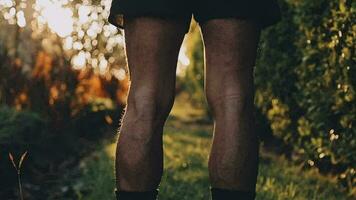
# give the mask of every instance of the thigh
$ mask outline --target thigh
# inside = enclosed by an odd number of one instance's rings
[[[171,90],[174,85],[178,55],[181,44],[184,38],[186,26],[190,23],[187,20],[171,19],[166,18],[142,16],[143,17],[125,17],[125,28],[124,32],[125,40],[125,47],[130,79],[131,83],[130,88],[130,95],[151,96],[156,96],[158,92],[163,92],[166,90]]]
[[[222,18],[220,19],[212,19],[200,24],[205,48],[205,77],[205,88],[208,101],[217,101],[222,97],[238,95],[245,90],[253,90],[253,72],[261,29],[254,21],[245,19],[229,18]]]

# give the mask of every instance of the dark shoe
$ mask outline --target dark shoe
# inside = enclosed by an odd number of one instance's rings
[[[255,191],[245,191],[233,190],[218,188],[214,188],[212,187],[210,188],[212,200],[254,200],[256,195]]]
[[[158,190],[158,189],[151,191],[138,192],[132,191],[124,191],[115,189],[115,193],[116,197],[117,200],[157,200]]]

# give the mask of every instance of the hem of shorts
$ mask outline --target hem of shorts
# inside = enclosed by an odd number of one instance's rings
[[[171,17],[176,18],[181,18],[188,17],[190,18],[192,14],[191,12],[180,13],[170,12],[159,12],[159,13],[155,11],[139,11],[141,10],[135,11],[129,11],[119,10],[115,10],[115,12],[111,12],[109,15],[109,21],[110,23],[114,24],[118,24],[114,21],[117,16],[123,17],[124,15],[127,16],[135,17],[144,16],[153,16],[163,18],[167,18]],[[118,25],[120,25],[119,23]],[[111,22],[110,21],[111,19]]]
[[[200,18],[196,18],[195,16],[196,21],[200,24],[202,24],[210,20],[216,19],[233,18],[253,21],[258,25],[261,30],[263,30],[267,28],[276,24],[282,20],[281,16],[277,16],[261,17],[252,17],[248,15],[246,15],[240,14],[242,15],[234,14],[226,14],[222,15],[213,15],[208,17]],[[263,18],[265,18],[269,20],[263,20]]]
[[[125,12],[121,10],[120,11],[116,11],[114,15],[114,13],[110,13],[107,21],[111,24],[121,29],[125,29],[124,16],[135,17],[149,16],[161,18],[175,18],[191,20],[192,14],[190,13],[164,13],[144,12]],[[116,19],[120,18],[121,22],[119,23],[117,23],[118,20]],[[187,33],[189,30],[189,24],[186,31]]]
[[[193,12],[193,14],[194,18],[198,24],[201,24],[209,20],[215,19],[230,18],[235,18],[242,19],[251,20],[257,23],[261,30],[263,30],[280,22],[282,19],[281,15],[269,16],[263,16],[251,17],[250,15],[238,14],[227,14],[225,13],[221,15],[219,14],[212,15],[208,17],[204,17],[202,18],[196,17]],[[108,18],[108,22],[113,25],[121,29],[125,29],[124,20],[124,15],[133,17],[138,16],[153,16],[162,18],[169,17],[187,17],[187,15],[191,16],[192,14],[184,14],[168,13],[164,13],[140,12],[140,13],[136,12],[132,12],[116,11],[115,14],[110,14]],[[120,17],[121,19],[121,23],[117,23],[117,18]]]

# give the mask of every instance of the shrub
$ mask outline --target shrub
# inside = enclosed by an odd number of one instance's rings
[[[355,91],[356,81],[355,55],[354,50],[356,27],[353,23],[355,19],[355,3],[347,0],[297,1],[288,1],[279,1],[283,11],[283,21],[263,33],[261,44],[261,49],[256,71],[256,83],[258,89],[256,93],[256,105],[267,117],[274,135],[279,138],[283,139],[285,143],[292,147],[295,158],[310,166],[317,167],[322,173],[330,172],[337,175],[341,183],[349,188],[352,194],[355,183],[355,171],[354,167],[356,150],[356,106],[355,101],[356,95]]]
[[[18,112],[14,109],[4,106],[0,106],[0,150],[1,148],[0,157],[0,161],[2,164],[0,166],[0,178],[1,176],[0,186],[2,189],[0,193],[0,196],[5,197],[10,197],[11,193],[11,189],[16,188],[17,181],[16,174],[13,169],[13,167],[8,157],[8,153],[10,152],[16,155],[15,157],[18,158],[25,150],[29,150],[30,154],[30,157],[32,157],[33,150],[36,151],[36,147],[42,144],[46,144],[46,121],[37,114],[28,111]],[[24,170],[26,174],[27,172],[28,166],[24,165]]]

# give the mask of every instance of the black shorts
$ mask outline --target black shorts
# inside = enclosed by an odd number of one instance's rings
[[[131,16],[147,16],[170,17],[186,18],[190,19],[193,15],[194,19],[200,24],[210,19],[223,18],[231,18],[231,17],[244,19],[248,19],[256,21],[262,29],[274,24],[281,20],[281,12],[277,0],[113,0],[111,6],[108,21],[119,28],[124,29],[124,22],[123,17],[124,15]],[[187,33],[189,29],[187,26]]]

